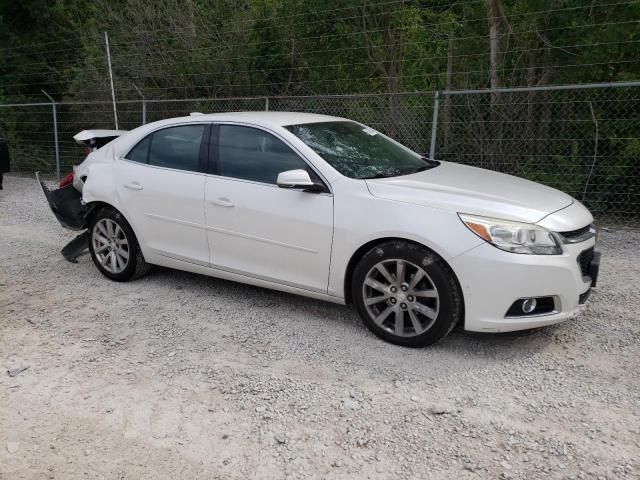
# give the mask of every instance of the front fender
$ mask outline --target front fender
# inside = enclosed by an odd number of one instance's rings
[[[467,229],[454,212],[418,205],[373,197],[363,189],[353,192],[353,188],[345,196],[335,193],[334,232],[330,273],[328,285],[328,294],[344,298],[345,294],[344,289],[348,266],[354,257],[363,246],[375,241],[393,238],[407,240],[424,246],[436,253],[446,262],[467,251],[480,245],[483,241]]]

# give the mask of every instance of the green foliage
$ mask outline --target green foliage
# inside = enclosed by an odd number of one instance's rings
[[[481,89],[490,87],[490,51],[488,3],[496,4],[505,15],[498,18],[497,63],[498,85],[506,87],[639,80],[640,2],[586,2],[582,0],[495,0],[454,2],[441,0],[378,1],[374,0],[177,0],[28,0],[0,2],[0,103],[31,101],[46,102],[42,89],[58,100],[82,102],[111,99],[103,32],[109,34],[117,99],[140,99],[136,87],[151,99],[344,94],[348,93],[385,94],[464,88]],[[625,202],[625,211],[637,215],[640,205],[638,188],[640,145],[638,93],[625,91],[623,97],[591,101],[599,125],[597,156],[593,117],[581,96],[568,99],[531,95],[442,99],[438,148],[440,157],[496,169],[536,180],[581,197],[598,212],[608,212]],[[432,96],[384,96],[355,99],[272,100],[273,108],[304,109],[347,116],[370,123],[425,154],[429,147]],[[40,136],[52,136],[48,113],[30,114],[27,108],[0,110],[0,129],[33,165],[51,157],[50,149],[29,143],[36,124]],[[81,104],[67,106],[62,114],[60,137],[65,139],[82,127],[112,127],[109,109],[101,104],[99,112]],[[135,126],[140,116],[139,107],[120,108],[124,127]],[[172,114],[158,107],[150,115],[158,119]]]

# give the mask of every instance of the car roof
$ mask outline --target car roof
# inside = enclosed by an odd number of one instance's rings
[[[185,121],[237,121],[272,127],[333,121],[348,121],[348,119],[333,116],[302,112],[243,111],[245,112],[231,112],[207,114],[196,113],[186,117],[181,117],[163,120],[155,123],[166,123],[164,124],[179,123]]]

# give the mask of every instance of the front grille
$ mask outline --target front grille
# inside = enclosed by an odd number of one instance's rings
[[[586,226],[576,230],[564,232],[559,232],[562,236],[568,239],[575,238],[573,237],[578,237],[588,232],[592,227],[592,225],[588,225]]]
[[[590,264],[594,257],[594,248],[592,247],[582,252],[578,257],[578,261],[583,277],[589,276]]]
[[[568,243],[570,244],[583,242],[592,238],[597,235],[597,230],[593,224],[591,224],[576,230],[561,232],[557,232],[562,239],[564,243]]]

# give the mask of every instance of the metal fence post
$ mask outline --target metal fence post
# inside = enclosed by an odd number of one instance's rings
[[[109,74],[111,87],[111,94],[112,98],[115,128],[117,130],[119,129],[118,122],[115,94],[113,76],[110,51],[109,43],[109,39],[106,30],[104,33],[108,65]]]
[[[55,155],[56,165],[56,178],[60,181],[60,168],[59,145],[58,137],[57,120],[57,106],[55,100],[47,93],[43,90],[41,90],[45,96],[47,96],[51,100],[52,106],[53,121],[54,137]]]
[[[146,100],[144,96],[138,87],[134,84],[132,84],[134,88],[140,96],[141,97],[142,117],[142,125],[146,125],[146,112],[147,104]]]
[[[429,157],[434,160],[435,156],[436,149],[437,129],[439,109],[439,91],[435,91],[434,96],[433,114],[432,121],[432,128],[431,135],[430,150]]]
[[[265,111],[269,111],[269,97],[265,97]]]

